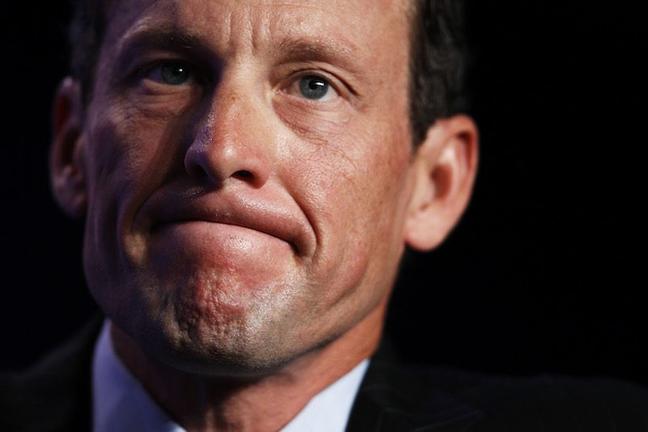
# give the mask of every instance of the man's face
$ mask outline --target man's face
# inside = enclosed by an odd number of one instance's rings
[[[413,184],[408,109],[408,77],[409,23],[404,7],[393,1],[359,0],[224,1],[212,0],[135,0],[119,2],[111,11],[97,69],[93,97],[86,111],[80,140],[87,196],[84,260],[90,290],[112,321],[158,357],[194,368],[212,365],[264,368],[279,365],[342,334],[385,305],[404,246],[403,229]]]

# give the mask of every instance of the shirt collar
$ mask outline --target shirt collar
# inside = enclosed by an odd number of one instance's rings
[[[106,319],[95,347],[93,362],[93,432],[119,431],[128,432],[185,432],[185,430],[170,419],[166,413],[155,403],[140,383],[130,372],[116,355],[110,335],[109,322]],[[370,361],[366,359],[349,372],[313,397],[305,407],[280,432],[295,432],[307,430],[314,432],[344,432],[356,394]]]

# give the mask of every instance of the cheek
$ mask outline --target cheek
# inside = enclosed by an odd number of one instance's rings
[[[292,173],[298,172],[303,177],[296,183],[303,184],[301,196],[318,236],[318,251],[315,258],[321,278],[335,280],[338,276],[344,285],[356,284],[376,262],[384,263],[400,250],[398,225],[402,223],[405,183],[409,165],[409,143],[402,139],[400,132],[391,124],[390,128],[363,128],[361,133],[346,129],[344,133],[332,134],[328,142],[298,156],[299,163],[292,166]]]
[[[128,246],[121,244],[123,238],[127,237],[132,227],[132,222],[135,214],[145,200],[173,167],[173,143],[178,141],[170,138],[173,129],[164,122],[158,119],[143,118],[138,111],[125,109],[115,110],[109,108],[93,119],[88,128],[86,158],[89,206],[86,223],[87,237],[99,251],[119,251]],[[125,252],[132,255],[133,250]],[[133,243],[130,248],[136,248]]]
[[[320,199],[329,209],[328,213],[334,224],[344,224],[339,232],[345,232],[344,228],[361,227],[364,238],[377,228],[374,224],[382,220],[391,221],[399,205],[399,198],[409,163],[409,153],[406,143],[384,130],[375,129],[364,133],[348,134],[316,155],[314,163],[319,169],[315,178],[315,184],[310,186],[314,193],[321,195]]]

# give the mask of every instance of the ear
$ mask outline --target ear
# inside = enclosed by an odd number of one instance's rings
[[[416,152],[414,161],[415,181],[412,195],[409,203],[404,235],[406,244],[415,250],[428,251],[440,245],[460,219],[470,199],[476,175],[478,162],[478,131],[473,119],[464,115],[458,115],[449,118],[437,120],[429,129],[425,139]]]
[[[85,214],[86,204],[86,191],[85,172],[83,164],[83,146],[81,138],[81,133],[83,114],[80,84],[75,80],[67,76],[60,84],[55,96],[52,109],[52,141],[49,158],[51,187],[55,198],[60,207],[70,216],[74,218],[80,218]]]

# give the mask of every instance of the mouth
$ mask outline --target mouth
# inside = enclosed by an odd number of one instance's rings
[[[180,219],[158,223],[152,226],[151,231],[154,235],[170,229],[192,229],[197,232],[202,233],[204,236],[210,234],[219,233],[228,236],[249,238],[251,236],[283,242],[290,246],[294,253],[298,252],[296,244],[291,241],[269,232],[236,223],[199,219]]]
[[[258,196],[250,196],[239,193],[235,194],[219,192],[207,192],[201,195],[193,194],[184,196],[166,195],[152,201],[146,212],[150,218],[150,233],[155,234],[172,227],[199,227],[205,233],[204,229],[246,235],[261,235],[285,242],[290,246],[295,254],[301,255],[307,253],[309,246],[308,225],[289,206],[278,204],[276,200],[263,199]]]

